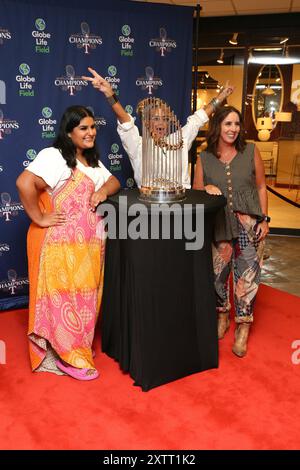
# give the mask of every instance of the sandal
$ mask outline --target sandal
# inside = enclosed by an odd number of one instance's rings
[[[68,365],[63,364],[60,360],[56,360],[56,365],[57,367],[68,375],[76,379],[81,380],[86,380],[84,381],[96,379],[99,375],[99,373],[96,369],[78,368]]]

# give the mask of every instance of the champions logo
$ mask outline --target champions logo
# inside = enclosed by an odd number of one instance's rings
[[[116,75],[117,75],[117,69],[114,65],[110,65],[107,70],[108,72],[108,76],[105,77],[105,81],[106,79],[110,84],[116,95],[119,95],[119,91],[118,87],[121,81]]]
[[[81,34],[72,34],[69,38],[69,42],[72,44],[76,44],[77,48],[82,49],[84,49],[84,54],[88,54],[90,49],[94,49],[98,46],[102,44],[102,39],[100,36],[96,35],[90,33],[90,28],[88,24],[89,23],[83,22],[81,24]]]
[[[110,161],[110,171],[114,172],[119,171],[121,171],[121,160],[123,159],[123,155],[119,153],[119,146],[117,143],[113,143],[111,147],[111,152],[108,156],[108,158]]]
[[[125,24],[126,25],[123,25],[121,30],[122,34],[122,35],[119,36],[119,41],[121,44],[121,56],[133,56],[133,47],[134,41],[135,41],[133,37],[130,37],[131,29],[129,25]]]
[[[0,26],[0,45],[4,44],[5,39],[6,40],[10,40],[12,37],[10,31],[5,28],[1,28]]]
[[[5,120],[3,112],[0,108],[0,141],[4,139],[5,135],[10,134],[11,134],[13,130],[15,130],[19,129],[19,124],[18,122],[14,120],[6,119]]]
[[[65,68],[66,72],[66,76],[58,77],[56,78],[54,82],[55,86],[62,87],[60,88],[64,91],[69,91],[70,96],[74,95],[76,91],[81,91],[82,87],[84,86],[88,86],[88,82],[80,77],[76,77],[75,71],[73,66],[68,64]]]
[[[35,20],[35,24],[36,30],[32,30],[32,35],[35,40],[35,52],[38,53],[49,53],[50,51],[50,47],[48,44],[49,39],[51,38],[51,34],[46,32],[45,33],[46,24],[43,18],[38,18]]]
[[[12,220],[11,217],[17,216],[19,211],[24,211],[24,209],[21,203],[13,202],[11,201],[11,197],[9,193],[4,192],[0,194],[0,217],[3,217],[5,222],[9,222]]]
[[[35,77],[33,77],[29,76],[30,70],[30,66],[26,63],[22,63],[19,67],[19,72],[22,74],[16,76],[16,80],[19,84],[19,96],[32,97],[34,96],[34,92],[33,85],[35,82]]]
[[[151,39],[149,42],[149,47],[153,47],[157,49],[155,50],[160,51],[161,58],[165,56],[165,52],[171,52],[171,50],[176,48],[177,46],[176,41],[172,39],[167,38],[167,33],[165,28],[160,28],[160,37],[158,38]]]
[[[6,291],[10,292],[11,295],[15,295],[17,290],[21,288],[25,285],[29,284],[28,278],[18,278],[17,275],[16,271],[13,269],[9,269],[7,272],[7,280],[4,280],[0,281],[0,291]]]
[[[53,119],[51,119],[52,115],[52,109],[49,107],[44,107],[42,110],[42,118],[39,118],[38,122],[41,127],[42,132],[40,136],[44,139],[51,139],[55,138],[55,127],[53,127],[57,124],[57,120]]]
[[[9,252],[10,250],[10,246],[6,243],[0,243],[0,256],[4,253]]]
[[[95,125],[98,130],[100,126],[106,126],[107,123],[105,118],[104,117],[100,117],[96,116],[94,110],[91,106],[87,106],[88,109],[93,113],[94,117]]]
[[[157,90],[158,87],[163,85],[163,81],[160,77],[156,77],[155,78],[153,69],[151,67],[147,66],[145,69],[145,75],[147,76],[143,77],[137,78],[136,83],[136,85],[141,87],[143,91],[144,90],[148,90],[148,94],[152,96],[152,90]]]
[[[27,150],[26,155],[26,160],[23,161],[23,166],[26,167],[30,164],[30,162],[34,160],[37,154],[37,152],[35,151],[36,150],[31,148]]]

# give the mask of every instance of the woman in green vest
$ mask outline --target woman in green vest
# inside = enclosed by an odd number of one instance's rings
[[[197,160],[193,189],[205,189],[209,194],[218,195],[223,194],[227,199],[227,206],[217,214],[214,234],[213,253],[218,320],[218,335],[219,339],[223,338],[229,327],[229,315],[231,306],[229,299],[229,278],[233,269],[233,278],[236,328],[234,344],[232,350],[239,357],[245,356],[247,349],[247,344],[250,327],[253,321],[253,307],[259,284],[263,258],[264,240],[269,231],[268,223],[270,219],[267,214],[268,207],[267,194],[263,164],[259,151],[253,143],[246,143],[244,136],[242,118],[240,112],[231,105],[218,109],[211,120],[210,127],[207,137],[207,147]]]

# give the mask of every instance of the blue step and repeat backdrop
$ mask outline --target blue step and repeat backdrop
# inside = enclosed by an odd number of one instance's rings
[[[0,5],[0,310],[26,306],[28,301],[28,285],[26,247],[26,237],[29,221],[20,202],[15,183],[17,177],[42,148],[50,146],[55,136],[60,118],[65,108],[73,104],[81,104],[92,107],[95,115],[98,132],[97,140],[102,160],[107,167],[120,181],[123,187],[132,187],[134,182],[129,161],[116,132],[116,120],[103,95],[82,79],[81,75],[88,75],[87,66],[93,67],[110,82],[126,110],[135,117],[136,105],[139,100],[148,96],[158,96],[169,103],[183,124],[190,113],[192,52],[192,28],[193,8],[115,0],[104,1],[50,0],[46,2],[31,0],[25,1],[1,0]]]

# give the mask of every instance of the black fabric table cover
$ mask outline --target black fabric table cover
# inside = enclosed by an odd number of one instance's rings
[[[102,350],[110,356],[118,361],[122,370],[128,372],[138,386],[144,391],[194,373],[218,367],[218,349],[217,328],[211,247],[214,217],[217,210],[225,205],[227,200],[222,196],[211,196],[202,191],[188,190],[184,201],[179,205],[192,204],[204,204],[204,244],[202,249],[188,252],[185,248],[186,239],[161,239],[155,240],[108,239],[106,249],[104,286],[101,324]],[[135,189],[122,191],[106,201],[118,208],[119,195],[127,195],[128,207],[139,202],[138,197],[139,191]]]

